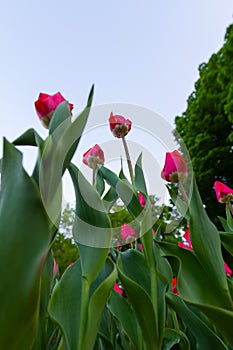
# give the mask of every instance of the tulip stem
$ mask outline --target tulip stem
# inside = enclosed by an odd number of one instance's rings
[[[123,136],[122,139],[125,152],[128,166],[130,176],[133,187],[134,185],[134,177],[132,164],[129,153],[128,147],[126,141],[125,136]]]
[[[183,199],[186,203],[187,205],[188,203],[188,197],[185,190],[183,185],[181,181],[179,181],[179,188],[181,192]]]
[[[228,202],[230,203],[228,203],[231,214],[233,215],[233,204],[232,206],[231,201]]]
[[[97,167],[95,167],[93,168],[92,177],[92,185],[94,186],[95,185],[96,173]]]

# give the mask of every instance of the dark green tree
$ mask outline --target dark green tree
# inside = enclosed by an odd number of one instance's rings
[[[217,203],[213,185],[216,180],[221,181],[233,189],[233,178],[232,174],[233,168],[233,24],[227,28],[224,45],[216,54],[213,54],[207,63],[202,63],[199,67],[199,72],[200,76],[195,85],[195,89],[189,97],[187,103],[187,109],[182,115],[175,118],[176,129],[183,140],[189,152],[201,196],[207,211],[211,218],[216,222],[216,216],[220,215],[224,216],[224,206]],[[179,141],[179,137],[175,136]]]

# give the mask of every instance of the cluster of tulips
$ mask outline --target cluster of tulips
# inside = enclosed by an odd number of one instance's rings
[[[123,116],[111,113],[109,119],[110,130],[115,137],[122,140],[126,155],[130,180],[125,175],[122,169],[118,175],[104,165],[105,161],[104,151],[96,144],[83,154],[83,163],[93,170],[93,183],[89,182],[72,161],[88,118],[93,96],[92,88],[85,108],[76,119],[72,121],[72,105],[59,93],[52,95],[41,93],[35,104],[36,112],[49,133],[44,141],[34,129],[30,129],[11,143],[4,138],[4,150],[1,165],[0,230],[1,245],[0,252],[1,283],[0,288],[0,349],[25,350],[93,350],[194,350],[233,349],[233,281],[232,277],[233,261],[233,225],[232,210],[233,190],[217,180],[214,185],[217,200],[226,206],[226,218],[220,218],[223,229],[219,231],[206,214],[194,177],[190,177],[190,172],[186,161],[178,150],[166,153],[164,166],[161,172],[162,179],[174,186],[167,186],[171,198],[181,215],[186,218],[187,226],[181,243],[172,243],[161,239],[161,228],[153,222],[152,210],[142,165],[142,154],[138,158],[136,165],[132,164],[126,138],[132,127],[132,122]],[[73,239],[78,246],[79,259],[69,266],[61,277],[52,254],[52,248],[59,226],[62,196],[60,182],[66,169],[71,176],[76,196],[75,220],[73,227]],[[116,230],[112,228],[109,216],[111,209],[119,198],[133,218],[133,225],[127,222]],[[30,177],[22,166],[22,155],[16,147],[25,145],[38,147],[38,158],[33,172]]]

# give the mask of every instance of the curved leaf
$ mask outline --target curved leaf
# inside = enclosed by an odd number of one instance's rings
[[[49,230],[47,217],[41,201],[38,189],[33,180],[27,175],[22,166],[22,154],[11,144],[4,140],[4,154],[3,156],[0,201],[0,273],[1,277],[0,292],[0,349],[7,349],[17,350],[26,349],[31,349],[37,329],[40,285],[40,279],[44,261],[49,241]]]

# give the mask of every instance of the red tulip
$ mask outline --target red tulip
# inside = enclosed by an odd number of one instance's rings
[[[115,115],[111,112],[109,119],[110,129],[114,136],[118,138],[122,138],[122,137],[126,136],[131,129],[132,122],[124,117],[120,115]]]
[[[224,268],[227,275],[232,275],[232,271],[230,267],[228,266],[226,262],[224,262]]]
[[[178,278],[174,277],[172,279],[172,291],[173,293],[178,295],[179,294],[176,287],[177,285],[177,279]]]
[[[125,243],[131,243],[135,240],[136,236],[135,230],[130,226],[127,224],[123,224],[121,230],[120,234],[123,240],[127,242]]]
[[[90,167],[90,168],[95,169],[97,165],[98,164],[99,164],[103,165],[105,160],[104,157],[104,153],[100,146],[97,144],[91,148],[83,154],[83,163]]]
[[[167,152],[166,155],[165,164],[163,169],[161,173],[161,177],[165,180],[169,182],[176,183],[184,179],[187,175],[188,171],[185,160],[177,150],[172,151],[174,152]]]
[[[214,187],[218,202],[223,203],[227,203],[233,200],[233,190],[221,182],[215,180]]]
[[[58,92],[53,95],[46,94],[44,93],[40,93],[38,98],[36,102],[35,100],[35,105],[36,111],[43,125],[47,128],[48,128],[50,121],[52,117],[53,113],[59,104],[67,100],[62,96],[60,92]],[[70,110],[72,110],[74,105],[69,103]]]

